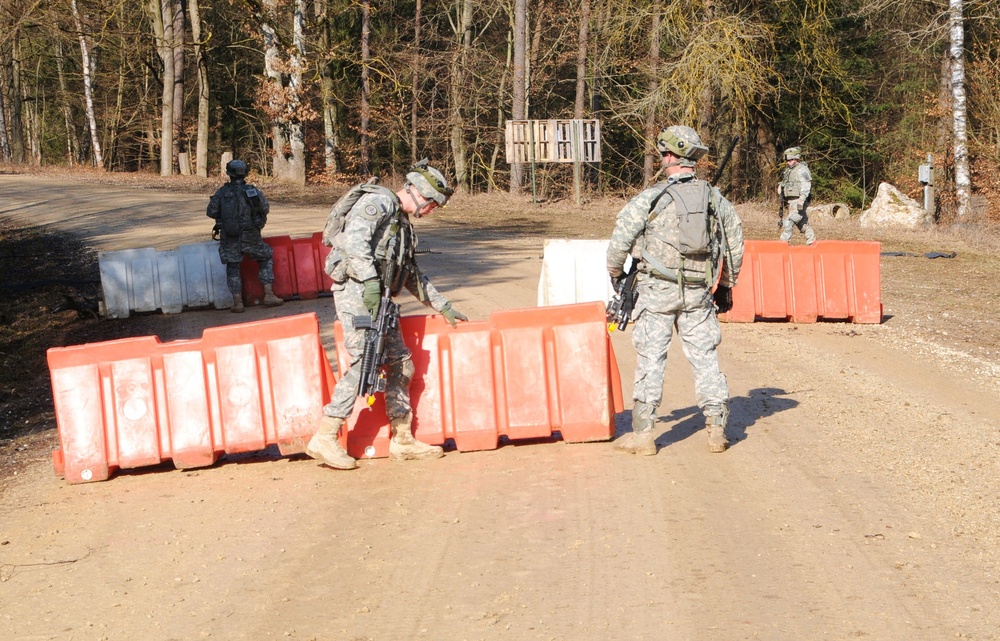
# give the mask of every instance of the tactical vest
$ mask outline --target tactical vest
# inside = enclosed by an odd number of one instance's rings
[[[263,207],[259,204],[259,192],[252,186],[244,184],[236,185],[230,183],[220,188],[220,217],[223,231],[226,236],[235,237],[240,235],[242,231],[262,229],[266,221],[263,211]]]
[[[806,166],[804,162],[800,161],[795,167],[786,167],[783,172],[782,183],[782,191],[786,200],[793,200],[799,198],[802,192],[802,173]]]
[[[640,269],[657,278],[682,285],[710,287],[715,282],[718,253],[718,245],[715,241],[718,230],[718,222],[712,202],[712,188],[705,180],[693,179],[668,185],[653,203],[643,234],[636,246],[634,257],[640,260]]]

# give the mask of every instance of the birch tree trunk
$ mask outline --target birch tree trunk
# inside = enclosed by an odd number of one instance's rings
[[[649,71],[648,92],[651,97],[658,91],[660,80],[658,76],[659,68],[661,43],[660,34],[661,12],[660,0],[653,0],[650,9],[652,13],[650,29],[649,64]],[[658,169],[655,168],[659,158],[652,143],[656,138],[658,131],[656,119],[657,115],[654,101],[650,101],[650,106],[647,113],[645,125],[645,134],[647,151],[644,159],[644,181],[648,184],[653,178]]]
[[[578,42],[576,76],[576,90],[574,114],[574,118],[579,120],[584,118],[585,114],[586,81],[588,41],[588,34],[590,15],[590,0],[580,0],[580,22],[578,34]],[[574,163],[573,175],[574,201],[578,205],[582,204],[582,170],[583,166],[582,157],[577,157]],[[581,140],[577,150],[582,156],[583,150]]]
[[[472,42],[472,27],[473,11],[472,0],[461,0],[457,3],[456,40],[456,49],[452,59],[450,97],[449,101],[452,155],[455,167],[455,188],[462,193],[469,193],[469,176],[465,138],[465,125],[462,111],[464,104],[463,96],[468,94],[466,84],[468,57]]]
[[[957,218],[962,219],[968,218],[971,195],[971,186],[967,142],[967,122],[965,82],[963,0],[949,0],[949,18],[951,73],[952,109],[954,136],[954,167],[957,208]]]
[[[361,56],[361,81],[362,87],[360,109],[360,137],[361,171],[364,175],[370,175],[370,155],[368,142],[369,138],[370,114],[370,92],[369,65],[371,64],[370,47],[371,17],[371,7],[370,0],[363,0],[362,7]]]
[[[527,17],[526,0],[515,0],[514,5],[512,102],[512,120],[524,120],[526,116],[526,63]],[[524,168],[522,163],[515,163],[511,165],[510,185],[509,189],[511,194],[518,195],[522,193],[523,175]]]
[[[207,177],[209,128],[209,119],[210,97],[208,71],[202,48],[201,31],[201,18],[197,0],[188,0],[188,11],[192,29],[194,63],[197,69],[198,91],[198,112],[195,171],[198,176]]]
[[[100,169],[104,169],[104,165],[95,113],[93,98],[92,71],[89,48],[84,32],[82,22],[76,0],[71,0],[70,4],[75,27],[77,31],[81,50],[82,69],[84,84],[85,104],[93,151],[94,165]]]

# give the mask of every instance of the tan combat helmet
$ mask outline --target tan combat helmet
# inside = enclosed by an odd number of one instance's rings
[[[671,153],[679,158],[678,165],[689,167],[694,167],[698,159],[702,157],[709,149],[703,145],[698,133],[690,127],[675,125],[662,129],[657,137],[656,144],[657,148],[661,154]]]
[[[455,191],[449,186],[445,177],[440,171],[428,164],[428,160],[426,158],[412,166],[406,176],[406,180],[426,199],[436,202],[439,206],[443,206]]]
[[[793,160],[797,160],[801,159],[801,149],[798,147],[791,147],[784,152],[784,158],[786,161]]]

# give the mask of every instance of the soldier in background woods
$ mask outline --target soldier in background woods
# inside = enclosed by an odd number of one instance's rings
[[[807,246],[816,243],[816,235],[808,220],[807,209],[811,199],[811,173],[806,163],[801,160],[801,148],[793,147],[785,150],[784,155],[787,165],[783,170],[781,181],[778,188],[779,196],[783,204],[787,205],[787,211],[785,217],[778,223],[782,230],[779,239],[784,242],[790,242],[794,224],[805,236]]]

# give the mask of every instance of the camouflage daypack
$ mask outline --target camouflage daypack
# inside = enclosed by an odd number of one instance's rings
[[[333,247],[333,238],[342,231],[348,214],[361,197],[370,193],[382,193],[395,198],[395,194],[389,189],[377,184],[378,178],[374,177],[367,182],[354,186],[335,203],[328,215],[322,238],[322,243],[329,247]]]
[[[644,234],[643,246],[639,256],[648,266],[649,272],[656,277],[680,284],[711,285],[714,281],[715,273],[714,246],[713,241],[716,230],[716,218],[712,204],[712,188],[706,181],[696,179],[682,182],[669,184],[652,203]]]

